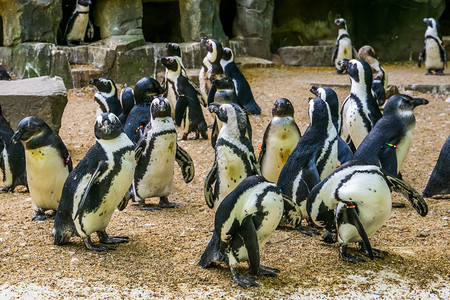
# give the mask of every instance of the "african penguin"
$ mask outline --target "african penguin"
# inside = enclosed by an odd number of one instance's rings
[[[220,62],[226,76],[232,79],[234,83],[237,96],[239,100],[239,105],[244,108],[244,110],[251,114],[256,115],[261,114],[261,109],[255,101],[250,86],[248,82],[242,73],[237,66],[234,61],[234,54],[230,48],[224,47],[223,52]]]
[[[203,61],[202,66],[200,70],[199,77],[199,83],[201,92],[203,99],[208,99],[208,94],[211,87],[212,81],[221,77],[224,77],[224,73],[222,67],[220,63],[221,57],[222,59],[223,50],[222,46],[220,42],[214,39],[202,38],[200,43],[206,47],[207,53]]]
[[[311,121],[310,125],[298,142],[296,146],[288,158],[278,178],[277,184],[283,194],[290,198],[300,207],[302,219],[308,220],[306,208],[306,200],[311,189],[319,182],[325,178],[335,170],[338,164],[337,151],[337,132],[332,121],[329,107],[327,103],[320,98],[317,97],[309,100],[309,114]],[[305,234],[310,235],[314,232],[300,226],[296,229]],[[287,210],[285,213],[290,214]]]
[[[123,111],[121,105],[118,95],[117,88],[115,84],[110,78],[103,78],[89,80],[89,84],[94,85],[97,89],[97,90],[94,96],[94,101],[100,106],[97,110],[97,115],[108,112],[114,113],[118,117]]]
[[[5,80],[10,81],[11,79],[11,78],[9,74],[5,68],[5,67],[0,64],[0,80]]]
[[[334,22],[339,28],[338,32],[338,36],[332,50],[332,65],[334,65],[338,74],[342,74],[345,70],[342,66],[337,63],[343,59],[352,59],[358,57],[355,49],[349,36],[347,29],[346,21],[342,18],[337,18]]]
[[[272,118],[265,131],[258,159],[262,176],[271,182],[277,182],[280,173],[289,156],[296,146],[301,136],[301,132],[296,123],[294,117],[294,108],[289,100],[285,98],[279,98],[274,102],[272,110]]]
[[[438,159],[429,179],[427,184],[422,194],[425,197],[432,197],[435,195],[446,195],[450,194],[450,135],[448,136],[440,152]]]
[[[122,125],[124,125],[128,116],[128,115],[135,104],[135,99],[134,92],[133,88],[129,87],[125,84],[123,89],[121,91],[120,96],[119,98],[122,109],[122,113],[118,116],[120,121],[121,121]]]
[[[347,142],[353,151],[356,149],[368,133],[382,116],[381,112],[371,90],[372,84],[372,72],[368,63],[362,60],[355,59],[351,60],[344,59],[338,62],[346,70],[351,80],[351,91],[349,96],[343,101],[341,108],[342,124],[340,134],[343,140]]]
[[[188,153],[177,144],[177,135],[174,123],[171,117],[171,108],[168,100],[162,96],[153,100],[150,107],[151,117],[150,121],[145,129],[143,137],[138,143],[136,148],[137,158],[137,165],[134,176],[133,185],[135,201],[139,202],[140,208],[144,210],[153,210],[156,208],[145,206],[145,199],[152,197],[160,197],[159,208],[175,207],[178,205],[169,202],[167,197],[172,191],[174,171],[174,162],[176,161],[181,168],[184,180],[187,183],[191,182],[194,176],[194,164]]]
[[[208,207],[216,209],[224,198],[227,195],[245,178],[252,175],[256,175],[258,170],[257,163],[250,140],[246,137],[247,121],[246,115],[242,109],[237,104],[231,103],[221,105],[213,103],[208,107],[210,111],[215,113],[219,119],[224,123],[219,133],[215,148],[215,158],[213,166],[205,178],[204,187],[204,193],[206,202]]]
[[[423,49],[419,55],[418,64],[420,68],[423,61],[427,70],[427,75],[431,75],[433,70],[437,75],[443,75],[443,70],[447,65],[446,52],[443,43],[442,38],[439,32],[439,24],[437,20],[433,18],[424,18],[423,20],[427,25],[427,29],[425,33],[425,44]]]
[[[96,142],[88,151],[84,157],[70,174],[64,184],[60,203],[57,211],[53,230],[54,244],[59,245],[67,243],[72,235],[80,236],[88,249],[96,251],[106,251],[115,249],[106,246],[94,245],[91,240],[90,235],[96,231],[101,243],[110,244],[128,242],[128,237],[122,236],[109,236],[106,232],[106,228],[116,208],[123,210],[128,202],[127,191],[131,185],[136,164],[134,145],[130,139],[123,133],[121,122],[115,114],[109,113],[103,113],[97,117],[94,127]]]
[[[225,256],[225,260],[229,266],[234,280],[238,285],[244,288],[258,285],[253,277],[238,273],[238,263],[247,261],[252,274],[258,276],[264,275],[275,276],[280,271],[275,268],[260,265],[260,252],[278,225],[283,214],[284,202],[283,197],[276,185],[268,181],[261,176],[255,175],[246,178],[229,194],[225,197],[218,207],[215,216],[213,238],[215,243],[210,242],[203,255],[199,265],[207,267],[216,262],[211,255],[218,249],[212,245],[218,247]]]
[[[64,183],[68,175],[72,170],[72,162],[70,154],[60,137],[42,120],[35,117],[27,117],[20,121],[17,130],[11,138],[11,144],[15,145],[18,141],[22,142],[25,148],[25,157],[28,187],[30,192],[32,207],[37,214],[31,220],[43,220],[47,218],[45,214],[45,210],[57,210],[61,195]]]
[[[86,32],[89,22],[89,11],[91,3],[91,0],[77,0],[76,3],[75,9],[72,14],[67,24],[65,29],[64,38],[67,42],[68,46],[74,46],[73,41],[83,45]]]
[[[187,78],[188,78],[186,70],[182,61],[182,59],[181,54],[182,56],[180,45],[176,43],[170,42],[166,44],[166,57],[174,57],[179,63],[181,67],[181,74]]]

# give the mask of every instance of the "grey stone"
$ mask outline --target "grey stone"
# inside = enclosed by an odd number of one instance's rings
[[[71,71],[73,86],[73,88],[82,88],[88,85],[90,79],[99,78],[103,76],[102,74],[102,70],[101,70],[90,65],[77,65],[76,67],[72,67]]]
[[[239,56],[235,57],[235,62],[239,69],[256,68],[263,68],[274,67],[274,63],[271,61],[261,58],[257,57],[243,56]]]
[[[54,77],[45,76],[41,77],[20,80],[6,81],[0,81],[0,103],[4,117],[10,124],[14,131],[17,127],[18,123],[24,118],[30,116],[35,116],[42,119],[54,130],[58,132],[61,126],[61,120],[64,109],[67,103],[67,92],[63,80],[59,77]]]
[[[287,47],[282,47],[278,49],[278,53],[283,61],[283,64],[295,66],[330,66],[331,60],[331,56],[332,46],[289,46]]]
[[[12,49],[8,47],[0,47],[0,64],[4,66],[8,71],[11,69],[12,61]]]

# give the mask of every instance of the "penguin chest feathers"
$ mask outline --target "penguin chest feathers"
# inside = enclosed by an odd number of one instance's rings
[[[89,19],[89,7],[87,7],[87,11],[78,11],[73,14],[75,14],[73,22],[72,28],[70,28],[68,33],[66,39],[70,41],[80,41],[84,39],[85,34],[87,27]]]
[[[425,61],[425,65],[427,69],[443,69],[444,67],[444,63],[441,58],[440,51],[440,46],[436,40],[432,38],[426,38],[425,41],[426,54]]]
[[[1,153],[3,164],[2,168],[3,174],[3,181],[6,187],[9,187],[13,185],[13,175],[11,169],[11,167],[9,161],[8,153],[6,147],[4,147],[2,152]]]

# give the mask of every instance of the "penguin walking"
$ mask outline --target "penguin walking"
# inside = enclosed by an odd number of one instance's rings
[[[125,125],[128,115],[134,106],[135,104],[135,99],[134,92],[133,88],[129,87],[125,84],[123,89],[121,91],[119,101],[120,99],[120,104],[122,109],[122,113],[118,116],[120,121],[121,121],[122,125]]]
[[[424,61],[427,71],[426,75],[431,75],[434,70],[436,75],[443,75],[443,71],[447,64],[446,52],[443,45],[442,38],[439,32],[439,24],[437,20],[433,18],[424,18],[423,21],[427,24],[427,28],[425,34],[425,44],[423,50],[419,53],[418,65],[420,68]]]
[[[217,244],[222,250],[225,257],[222,261],[225,260],[229,266],[232,274],[233,279],[240,287],[247,288],[253,286],[258,286],[258,284],[252,276],[240,274],[238,270],[238,266],[239,262],[247,261],[252,274],[258,276],[264,275],[269,276],[275,276],[280,271],[275,268],[262,265],[260,262],[260,252],[278,225],[283,214],[284,200],[282,195],[277,187],[274,183],[269,182],[261,176],[255,175],[246,178],[229,194],[225,197],[218,207],[215,215],[214,230],[212,239],[215,243],[210,242],[201,258],[204,259],[216,250],[213,246]],[[201,260],[200,265],[207,268],[217,261],[208,261],[208,264]]]
[[[341,128],[340,135],[349,145],[354,152],[382,115],[371,89],[372,85],[372,72],[368,63],[362,60],[349,60],[345,59],[338,62],[346,70],[351,80],[351,90],[350,94],[344,101],[341,107],[342,124]]]
[[[243,110],[236,104],[232,103],[219,105],[214,103],[209,106],[209,110],[215,113],[219,119],[223,122],[216,144],[215,151],[215,161],[204,182],[204,193],[206,202],[208,207],[216,209],[224,198],[227,195],[245,178],[252,175],[256,175],[258,170],[257,163],[250,140],[246,137],[247,119]]]
[[[128,242],[128,237],[122,236],[109,236],[106,232],[106,228],[116,208],[123,210],[128,202],[127,191],[131,185],[136,164],[134,144],[122,131],[122,124],[116,115],[111,113],[103,113],[97,117],[94,129],[96,141],[66,180],[62,191],[61,200],[55,218],[54,228],[52,233],[55,245],[61,245],[67,243],[71,236],[80,236],[88,249],[96,251],[106,251],[115,249],[101,245],[94,245],[91,240],[90,235],[96,232],[102,244],[111,244]]]
[[[208,51],[207,54],[203,60],[202,66],[200,70],[199,77],[199,83],[201,92],[203,99],[208,99],[208,95],[211,88],[212,81],[221,77],[224,77],[224,72],[222,67],[220,63],[221,57],[222,59],[223,50],[222,46],[220,42],[214,39],[202,38],[200,43],[205,46],[206,50]]]
[[[237,66],[234,61],[234,55],[231,49],[227,47],[224,47],[222,57],[220,63],[225,74],[225,75],[233,80],[239,101],[239,105],[247,112],[254,115],[261,115],[261,109],[255,101],[250,86],[248,82],[242,73]]]
[[[0,64],[0,80],[4,80],[9,81],[11,80],[11,78],[5,67]]]
[[[7,192],[14,191],[15,187],[21,185],[28,187],[27,182],[24,147],[22,143],[11,144],[11,139],[14,133],[6,119],[3,116],[1,106],[0,109],[0,166],[3,177],[4,187],[0,190]]]
[[[134,176],[133,185],[135,201],[139,202],[140,208],[144,210],[154,210],[154,207],[149,207],[145,205],[145,199],[152,197],[160,197],[159,208],[177,207],[177,204],[169,202],[167,196],[172,192],[174,163],[176,161],[181,168],[184,180],[187,184],[192,181],[195,172],[194,168],[194,164],[188,153],[177,144],[177,135],[173,121],[171,117],[171,108],[168,100],[162,96],[153,100],[150,107],[151,119],[146,128],[143,137],[139,142],[136,148],[137,156],[137,165]]]
[[[338,36],[332,50],[332,63],[335,67],[338,74],[342,74],[345,70],[338,62],[343,59],[347,59],[350,60],[358,57],[356,50],[353,45],[349,35],[347,29],[346,21],[342,18],[337,18],[334,22],[338,27]]]
[[[89,15],[90,5],[92,4],[91,0],[77,0],[75,9],[72,14],[67,24],[65,29],[64,38],[67,42],[68,46],[72,46],[75,44],[72,42],[76,42],[79,44],[83,44],[86,33],[89,23]]]
[[[301,136],[301,132],[296,123],[294,117],[294,108],[289,100],[285,98],[280,98],[275,101],[272,110],[272,118],[265,131],[258,159],[258,162],[260,166],[261,175],[269,181],[276,183],[282,169],[291,153],[295,148]]]
[[[329,107],[327,103],[317,96],[309,101],[309,114],[311,121],[310,125],[298,142],[296,146],[290,155],[280,173],[277,184],[283,194],[292,199],[300,208],[302,219],[309,220],[306,209],[306,201],[309,193],[314,186],[333,172],[336,168],[338,164],[337,151],[337,132],[332,121]],[[302,233],[309,235],[317,233],[300,226],[297,229]],[[291,214],[287,210],[284,214]]]
[[[114,113],[116,116],[120,116],[123,111],[121,105],[118,95],[117,88],[113,80],[106,78],[101,78],[97,79],[93,79],[89,80],[89,84],[93,85],[99,90],[95,92],[94,98],[95,102],[100,106],[97,110],[97,115],[108,112]]]
[[[422,194],[425,197],[432,197],[435,195],[445,195],[450,194],[450,134],[444,144],[440,152],[438,159],[429,179],[427,184]]]
[[[35,117],[27,117],[19,122],[17,130],[11,138],[11,144],[15,145],[18,141],[22,142],[25,148],[25,157],[28,187],[30,192],[32,206],[36,213],[32,220],[44,220],[48,217],[44,214],[46,210],[57,210],[61,195],[65,179],[72,170],[72,162],[70,154],[60,137],[43,121]]]

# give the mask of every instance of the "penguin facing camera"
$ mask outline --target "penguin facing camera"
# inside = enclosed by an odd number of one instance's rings
[[[423,62],[427,70],[427,75],[432,75],[434,70],[436,75],[444,75],[443,71],[447,64],[446,52],[443,43],[442,38],[439,32],[439,24],[437,20],[433,18],[424,18],[423,21],[427,24],[427,28],[425,34],[424,49],[419,53],[418,65],[420,68]]]
[[[64,39],[67,43],[68,46],[73,46],[76,44],[86,44],[84,40],[87,32],[88,39],[93,39],[93,26],[89,19],[89,11],[92,4],[91,0],[77,0],[75,8],[72,14],[67,23],[64,34]]]
[[[110,78],[103,78],[95,79],[90,79],[88,83],[96,86],[97,90],[94,96],[94,101],[100,106],[97,110],[97,115],[110,112],[115,114],[116,116],[120,116],[123,112],[120,101],[118,95],[117,88],[115,84]]]
[[[334,65],[338,74],[344,74],[345,70],[338,62],[343,59],[347,59],[350,60],[358,57],[358,55],[355,48],[352,44],[352,42],[348,33],[347,28],[346,21],[342,18],[337,18],[334,22],[338,27],[338,36],[335,44],[332,49],[332,65]]]
[[[448,136],[440,152],[438,159],[434,168],[431,174],[427,184],[422,194],[425,197],[431,197],[439,195],[446,195],[450,194],[450,135]]]

